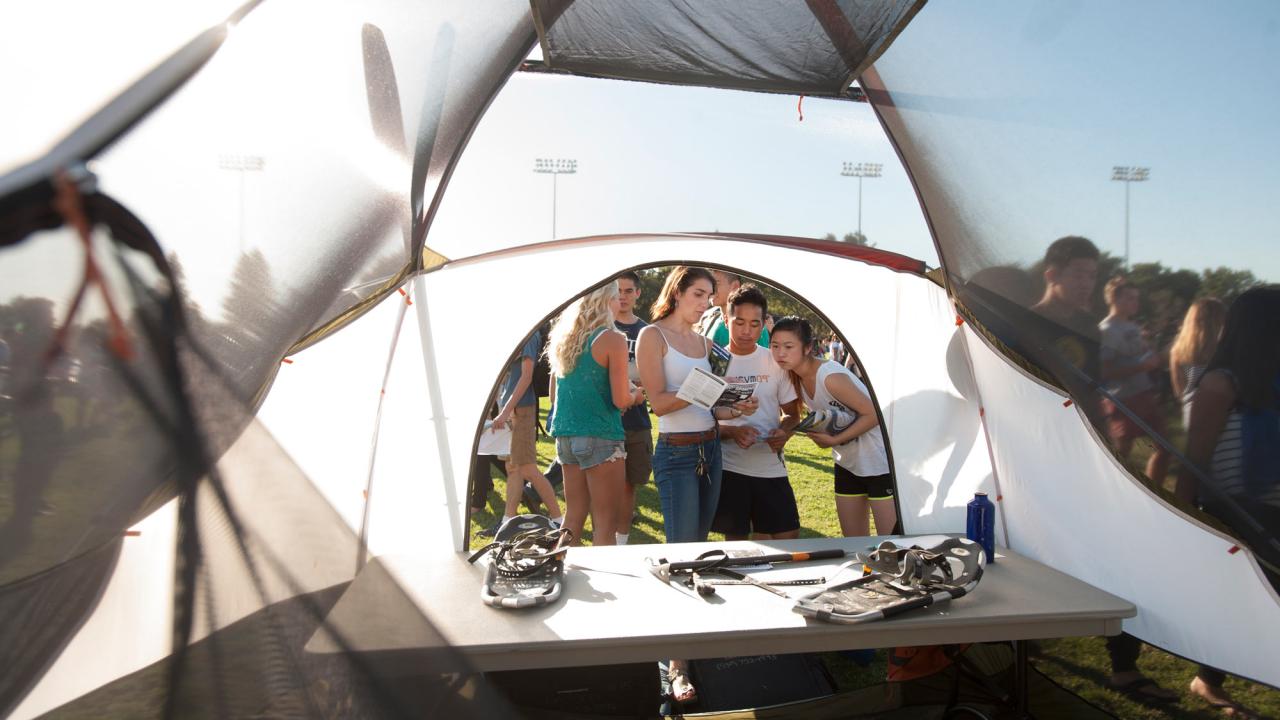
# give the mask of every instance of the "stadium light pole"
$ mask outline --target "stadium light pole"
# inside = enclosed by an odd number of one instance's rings
[[[553,212],[552,223],[552,240],[557,237],[556,223],[557,209],[557,184],[558,176],[562,174],[576,174],[577,159],[561,159],[537,158],[535,162],[534,173],[551,174],[553,178],[553,197],[552,208]]]
[[[238,154],[223,154],[219,156],[218,163],[219,168],[224,170],[237,171],[239,178],[239,249],[242,255],[245,249],[246,224],[245,219],[245,198],[246,194],[245,175],[249,172],[262,172],[265,168],[265,160],[262,156]]]
[[[1134,182],[1143,182],[1149,180],[1150,168],[1131,166],[1113,166],[1112,181],[1124,182],[1125,192],[1124,255],[1124,263],[1127,271],[1130,266],[1130,184]]]
[[[883,166],[881,163],[857,163],[843,162],[841,177],[858,177],[858,236],[865,238],[862,232],[862,183],[864,178],[873,178],[880,177]]]

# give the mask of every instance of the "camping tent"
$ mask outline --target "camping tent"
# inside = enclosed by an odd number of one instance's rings
[[[100,688],[117,677],[192,668],[228,653],[210,685],[249,655],[236,634],[263,617],[322,617],[327,591],[349,579],[369,553],[463,546],[467,466],[505,352],[575,296],[624,268],[684,262],[728,266],[790,291],[824,311],[857,352],[882,412],[907,532],[955,531],[973,490],[1000,497],[1000,536],[1009,546],[1136,603],[1140,614],[1125,629],[1167,650],[1272,684],[1280,683],[1269,649],[1280,640],[1280,604],[1249,549],[1189,511],[1174,508],[1124,470],[1063,391],[1014,363],[959,299],[957,288],[984,268],[1025,256],[1018,231],[1031,223],[1000,195],[1046,192],[1034,183],[994,188],[995,175],[970,163],[973,139],[1047,162],[1045,135],[1064,132],[1027,109],[951,98],[959,62],[938,51],[956,9],[903,2],[758,3],[745,15],[737,3],[659,4],[640,14],[628,3],[538,1],[495,8],[463,3],[377,3],[359,7],[278,0],[229,12],[235,30],[217,25],[172,55],[41,156],[0,178],[1,231],[14,297],[48,298],[13,311],[28,369],[57,338],[80,280],[84,247],[93,247],[106,282],[87,286],[75,372],[14,373],[22,453],[12,478],[94,472],[47,520],[37,512],[0,552],[4,650],[20,672],[0,682],[0,706],[27,717],[82,697],[108,703]],[[822,242],[733,234],[634,235],[582,238],[449,260],[431,249],[430,225],[457,159],[488,104],[536,44],[550,70],[587,75],[848,98],[857,77],[912,174],[944,265],[941,285],[907,259]],[[246,251],[243,226],[213,222],[206,208],[229,173],[242,183],[265,162],[272,169],[253,180],[271,212],[255,235],[271,241]],[[1023,29],[1000,7],[987,10],[984,47],[1051,46],[1097,29],[1083,21],[1046,40],[1043,16]],[[454,299],[517,271],[547,278],[512,311],[459,313]],[[338,673],[295,658],[260,681],[298,702],[315,702],[315,692],[288,692],[300,677]],[[219,288],[187,287],[183,267],[225,267]],[[492,353],[475,353],[473,316],[484,315]],[[85,246],[70,228],[81,215],[99,226]],[[47,125],[69,129],[85,108],[66,108]],[[387,690],[354,658],[347,659],[376,695]],[[964,60],[988,70],[1008,60],[994,52]],[[50,431],[50,420],[70,412],[85,422]],[[223,147],[262,147],[261,157],[219,154]],[[69,77],[66,95],[97,103],[102,89],[77,94]],[[1229,17],[1238,36],[1254,37],[1247,21]],[[289,631],[281,630],[272,648],[290,648]],[[93,424],[95,404],[110,422]],[[65,205],[79,193],[83,213]]]

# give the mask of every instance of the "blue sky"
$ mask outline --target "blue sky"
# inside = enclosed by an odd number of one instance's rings
[[[1264,279],[1280,280],[1280,263],[1273,249],[1280,225],[1280,210],[1272,200],[1280,166],[1280,131],[1276,131],[1279,4],[1011,3],[930,2],[876,66],[902,95],[913,130],[938,141],[938,152],[926,160],[955,189],[973,232],[992,244],[995,261],[1031,263],[1054,237],[1082,233],[1113,254],[1123,254],[1124,187],[1110,180],[1113,165],[1150,166],[1151,181],[1131,186],[1131,259],[1194,269],[1222,265],[1251,270]],[[531,172],[535,157],[570,157],[579,160],[579,174],[560,179],[558,227],[560,237],[631,231],[725,230],[815,236],[852,231],[857,226],[856,181],[839,175],[841,162],[883,162],[884,177],[865,182],[863,231],[879,246],[938,263],[913,189],[869,106],[808,98],[799,122],[796,97],[574,78],[516,75],[494,102],[463,157],[433,231],[434,242],[447,256],[550,237],[551,178]]]
[[[1280,225],[1280,214],[1273,200],[1280,166],[1280,134],[1277,130],[1280,3],[1046,3],[992,2],[968,4],[942,2],[929,4],[876,67],[923,108],[911,119],[948,140],[949,156],[935,158],[935,166],[961,188],[970,209],[989,220],[983,228],[1012,260],[1025,260],[1052,238],[1069,233],[1086,235],[1114,254],[1123,251],[1124,185],[1109,180],[1113,164],[1151,167],[1151,181],[1132,186],[1131,231],[1133,259],[1193,268],[1222,264],[1247,269],[1266,279],[1280,280],[1280,265],[1273,250]]]
[[[857,180],[840,176],[843,161],[884,163],[884,177],[863,181],[863,232],[874,242],[938,264],[912,188],[868,105],[807,97],[802,104],[804,120],[797,111],[798,97],[602,80],[519,74],[502,91],[477,130],[453,178],[433,231],[434,245],[448,255],[467,254],[473,249],[541,241],[551,237],[551,177],[532,173],[536,156],[577,158],[578,174],[559,178],[558,235],[565,237],[632,231],[734,231],[812,236],[853,232],[857,226]]]

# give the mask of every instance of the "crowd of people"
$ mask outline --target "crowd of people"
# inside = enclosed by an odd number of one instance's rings
[[[1105,316],[1094,312],[1092,304],[1099,277],[1100,250],[1088,239],[1069,235],[1051,243],[1044,258],[1044,293],[1037,299],[1026,292],[1035,278],[1014,267],[993,268],[973,275],[959,294],[997,338],[1054,376],[1067,390],[1121,459],[1128,462],[1138,439],[1149,447],[1144,473],[1157,486],[1171,488],[1177,498],[1214,516],[1252,541],[1269,581],[1280,589],[1279,559],[1270,555],[1267,542],[1280,532],[1280,285],[1246,289],[1229,305],[1214,297],[1199,297],[1188,309],[1170,347],[1159,347],[1139,321],[1141,290],[1123,272],[1104,280]],[[1112,665],[1111,687],[1139,701],[1154,704],[1176,702],[1178,694],[1147,679],[1136,667],[1142,643],[1128,634],[1107,639]],[[1249,717],[1248,710],[1233,702],[1223,686],[1224,674],[1214,668],[1202,666],[1189,689],[1230,716]],[[1181,422],[1186,441],[1179,447],[1170,441],[1170,422]],[[1175,453],[1183,455],[1172,483],[1166,483]]]
[[[788,539],[800,537],[800,513],[787,471],[785,449],[806,409],[837,409],[852,422],[835,430],[805,433],[820,447],[832,449],[834,503],[845,536],[867,536],[872,527],[891,532],[898,524],[891,476],[877,412],[863,381],[843,363],[848,354],[839,348],[836,360],[823,357],[831,343],[819,343],[808,320],[795,316],[773,319],[765,292],[730,273],[679,265],[669,272],[645,322],[634,313],[642,294],[639,275],[628,271],[570,304],[553,322],[544,351],[551,367],[549,428],[564,481],[564,512],[562,520],[550,485],[530,459],[534,457],[536,399],[530,399],[534,364],[543,339],[536,332],[517,356],[504,380],[492,428],[512,428],[505,513],[500,525],[515,516],[525,480],[529,480],[550,513],[579,542],[589,515],[594,545],[627,544],[637,487],[653,480],[660,502],[666,543],[705,541],[713,529],[729,539]],[[709,409],[680,397],[681,386],[694,370],[717,373],[727,382],[754,388],[747,399]],[[684,661],[672,658],[666,666],[673,699],[686,704],[697,696]],[[659,425],[654,443],[650,413]]]

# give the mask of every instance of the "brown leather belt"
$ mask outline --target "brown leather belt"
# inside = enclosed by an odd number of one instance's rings
[[[682,446],[695,445],[718,438],[718,429],[714,427],[705,431],[697,432],[667,433],[660,433],[658,436],[658,442],[664,442],[669,445],[674,446]]]

